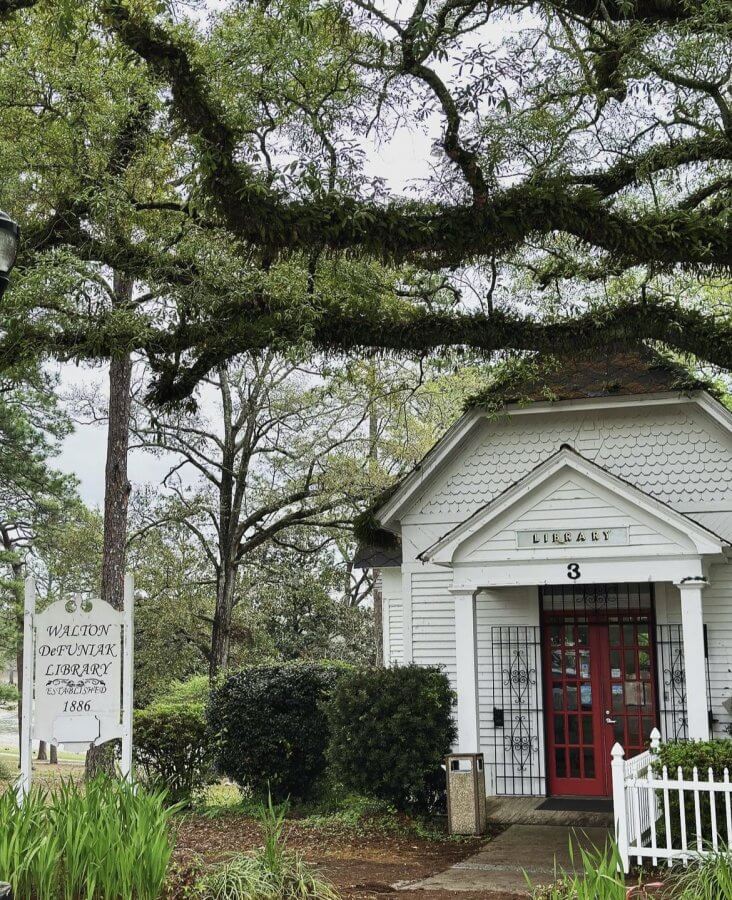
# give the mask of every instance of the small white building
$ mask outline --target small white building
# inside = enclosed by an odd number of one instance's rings
[[[458,751],[485,753],[488,795],[610,795],[610,748],[619,740],[630,757],[642,749],[656,724],[665,738],[726,736],[732,718],[724,706],[732,694],[732,414],[698,383],[680,388],[679,371],[642,351],[567,368],[545,388],[528,385],[520,403],[506,402],[499,412],[479,404],[464,415],[375,513],[380,527],[398,537],[402,556],[377,556],[383,591],[384,652],[387,664],[439,664],[446,669],[457,693]]]

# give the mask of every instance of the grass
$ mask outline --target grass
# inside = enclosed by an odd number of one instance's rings
[[[196,896],[203,900],[338,900],[339,895],[335,889],[306,864],[298,853],[287,849],[284,836],[287,806],[275,807],[270,799],[267,805],[260,806],[258,817],[262,825],[264,837],[263,847],[253,855],[240,855],[205,876],[198,884]]]
[[[19,808],[14,792],[6,791],[0,798],[0,880],[12,883],[14,896],[32,900],[156,900],[161,894],[173,848],[169,826],[172,811],[165,808],[163,795],[139,790],[124,782],[100,779],[81,787],[68,780],[52,790],[34,789]]]
[[[699,859],[694,860],[689,867],[674,877],[672,895],[677,900],[732,900],[732,856],[728,848],[722,847],[716,852],[710,853]]]

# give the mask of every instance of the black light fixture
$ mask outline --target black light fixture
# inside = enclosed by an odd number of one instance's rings
[[[0,210],[0,299],[4,293],[10,279],[10,273],[16,261],[20,235],[20,229],[17,223],[10,218],[7,214]]]

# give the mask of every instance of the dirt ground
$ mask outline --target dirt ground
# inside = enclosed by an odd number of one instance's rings
[[[352,900],[365,900],[387,894],[403,900],[477,900],[488,897],[492,900],[513,900],[514,894],[395,890],[393,885],[406,882],[413,882],[442,870],[474,853],[485,839],[427,839],[407,834],[393,834],[375,830],[354,831],[309,825],[303,826],[293,821],[287,824],[287,845],[297,850],[338,888],[343,897]],[[235,853],[251,851],[261,845],[261,834],[256,821],[234,813],[213,818],[192,813],[179,824],[175,859],[183,864],[194,854],[201,854],[208,863],[220,861]]]

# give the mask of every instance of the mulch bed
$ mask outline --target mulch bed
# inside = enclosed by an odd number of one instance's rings
[[[492,900],[513,900],[513,894],[429,891],[395,891],[392,885],[402,882],[413,882],[442,870],[476,852],[485,838],[459,840],[427,839],[408,834],[384,832],[376,829],[354,830],[302,825],[295,820],[287,822],[287,846],[297,850],[338,888],[344,898],[351,900],[365,900],[387,894],[403,900],[477,900],[488,897]],[[261,845],[261,831],[257,822],[243,815],[225,814],[213,818],[191,813],[179,823],[175,855],[178,862],[183,865],[195,854],[203,857],[205,864],[220,862],[237,853],[252,851]]]

